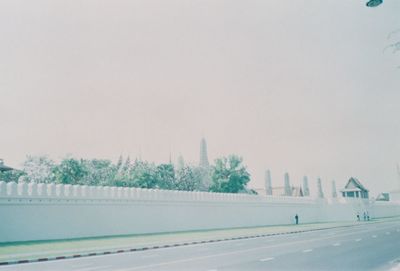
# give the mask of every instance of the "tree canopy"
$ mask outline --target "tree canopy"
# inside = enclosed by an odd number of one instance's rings
[[[234,155],[229,155],[228,157],[224,157],[216,159],[212,171],[212,183],[209,191],[218,192],[233,193],[237,193],[245,190],[247,184],[250,180],[250,175],[242,164],[243,159],[241,157]]]
[[[71,157],[67,157],[57,163],[46,156],[27,156],[26,160],[23,164],[22,170],[13,170],[1,173],[0,180],[8,182],[13,181],[19,181],[41,183],[48,183],[52,182],[64,184],[79,185],[99,185],[146,188],[151,189],[159,189],[193,191],[204,191],[225,192],[234,193],[243,192],[250,193],[246,189],[246,185],[250,179],[250,175],[242,164],[242,158],[235,155],[231,155],[228,157],[223,157],[215,160],[215,166],[206,168],[185,164],[183,158],[180,158],[177,166],[171,163],[157,164],[136,159],[133,163],[128,156],[125,160],[121,155],[116,163],[106,159],[78,159]]]

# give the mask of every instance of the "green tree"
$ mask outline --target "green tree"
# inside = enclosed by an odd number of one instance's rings
[[[212,168],[208,167],[199,167],[193,166],[195,167],[191,167],[194,177],[199,179],[199,187],[195,190],[204,191],[209,191],[211,184],[212,181],[211,180]]]
[[[131,167],[130,157],[128,156],[123,166],[122,165],[122,170],[124,174],[129,174],[129,171]]]
[[[144,161],[136,160],[133,164],[130,171],[129,175],[127,179],[127,186],[130,186],[142,188],[156,188],[157,186],[157,180],[158,180],[157,176],[156,167],[154,164]]]
[[[13,169],[14,170],[3,171],[5,172],[0,172],[0,181],[9,182],[18,182],[19,178],[22,176],[26,176],[26,174],[24,171]]]
[[[176,188],[177,190],[192,191],[197,191],[201,190],[201,178],[202,176],[196,171],[192,168],[188,166],[182,166],[184,167],[178,169],[177,173]]]
[[[23,164],[23,170],[26,174],[26,180],[30,182],[41,183],[50,183],[55,181],[54,171],[55,163],[51,159],[46,156],[28,156]]]
[[[116,166],[112,164],[111,160],[99,159],[93,159],[91,160],[81,160],[82,166],[86,173],[79,182],[80,184],[91,185],[114,185],[113,180],[114,181],[117,170]]]
[[[60,164],[55,167],[54,170],[55,178],[56,182],[64,184],[83,184],[83,180],[84,178],[88,173],[83,160],[79,160],[72,158],[66,158],[62,160]]]
[[[117,186],[130,187],[135,186],[133,185],[131,175],[132,167],[129,156],[128,157],[124,163],[121,155],[115,167],[115,173],[113,179],[113,185]]]
[[[120,169],[121,168],[123,163],[123,159],[122,155],[120,155],[117,163],[116,166],[116,167],[119,171]]]
[[[175,189],[176,187],[176,183],[175,170],[173,165],[171,164],[161,164],[157,166],[156,170],[157,182],[156,186],[161,189]]]
[[[210,191],[214,192],[235,193],[245,190],[246,186],[250,179],[250,174],[247,172],[246,167],[242,165],[242,158],[238,156],[234,155],[230,155],[226,157],[219,158],[215,160],[215,166],[212,167],[212,183],[210,187]]]

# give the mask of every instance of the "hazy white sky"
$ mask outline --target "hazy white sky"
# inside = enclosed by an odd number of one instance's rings
[[[19,166],[27,154],[38,155],[47,154],[56,160],[70,153],[77,157],[117,159],[120,154],[133,158],[138,156],[158,163],[168,161],[170,151],[175,158],[180,154],[189,162],[198,163],[200,137],[206,136],[210,160],[231,153],[241,154],[252,176],[251,187],[263,187],[264,170],[271,169],[274,186],[283,185],[283,172],[288,171],[294,184],[300,183],[302,176],[307,173],[313,190],[318,176],[330,187],[328,181],[335,179],[340,189],[351,175],[357,177],[374,193],[392,189],[396,186],[396,164],[400,158],[400,54],[382,53],[385,46],[400,39],[400,33],[388,40],[388,33],[400,28],[400,0],[387,0],[380,8],[366,9],[364,0],[340,1],[335,0],[223,1],[216,0],[70,1],[32,1],[2,0],[0,6],[0,154],[10,166]]]

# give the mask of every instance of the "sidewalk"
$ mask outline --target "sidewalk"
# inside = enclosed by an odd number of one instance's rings
[[[365,224],[362,222],[337,222],[333,223],[323,223],[259,227],[230,229],[200,231],[139,235],[135,235],[112,237],[107,237],[46,241],[17,242],[13,243],[0,243],[0,265],[9,264],[60,259],[89,256],[109,254],[150,249],[156,249],[168,247],[220,241],[236,239],[242,239],[281,234],[290,234],[307,231],[311,231],[342,227],[346,227]],[[370,223],[379,222],[379,220],[365,222]]]

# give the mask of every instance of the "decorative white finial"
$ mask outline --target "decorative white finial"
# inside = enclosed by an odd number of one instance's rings
[[[267,170],[265,173],[265,185],[266,195],[272,195],[272,182],[270,170]]]

